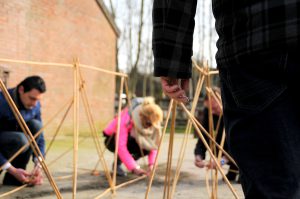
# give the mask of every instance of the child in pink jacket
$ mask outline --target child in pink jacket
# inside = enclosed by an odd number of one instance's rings
[[[155,160],[161,131],[162,111],[160,107],[154,103],[153,98],[145,98],[142,103],[135,105],[130,109],[129,107],[124,108],[121,112],[121,116],[118,151],[117,170],[117,176],[124,176],[127,174],[121,169],[121,165],[123,162],[127,169],[133,173],[139,175],[148,174],[145,170],[141,169],[136,160],[148,154],[148,162],[149,170],[151,170]],[[103,131],[105,138],[105,145],[110,152],[115,152],[115,135],[117,130],[118,116],[116,116],[107,126]]]

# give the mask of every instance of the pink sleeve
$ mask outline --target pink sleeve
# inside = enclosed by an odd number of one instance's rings
[[[105,134],[109,136],[113,135],[115,133],[117,126],[118,117],[115,117],[106,127],[104,130]]]
[[[121,161],[122,161],[129,171],[134,170],[132,169],[136,168],[137,164],[133,157],[132,156],[129,152],[127,148],[128,137],[130,130],[128,123],[129,123],[131,118],[130,117],[128,113],[123,116],[122,116],[120,128],[118,151],[118,155]]]
[[[148,156],[148,164],[150,165],[154,165],[155,159],[157,154],[157,150],[151,150]]]

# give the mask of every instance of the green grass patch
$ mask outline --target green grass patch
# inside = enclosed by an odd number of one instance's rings
[[[185,133],[186,127],[187,126],[176,126],[175,129],[175,133]],[[167,128],[166,133],[169,133],[170,131],[170,124]]]

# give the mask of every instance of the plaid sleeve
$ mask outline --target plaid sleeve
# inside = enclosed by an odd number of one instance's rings
[[[154,57],[154,76],[166,76],[178,78],[191,78],[191,63],[192,49],[194,26],[195,26],[194,17],[196,9],[197,0],[154,0],[152,18],[153,16],[153,36],[152,45]]]

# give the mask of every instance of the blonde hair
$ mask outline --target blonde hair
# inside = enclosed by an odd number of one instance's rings
[[[146,117],[150,119],[152,123],[152,124],[156,124],[162,121],[163,119],[163,112],[161,108],[156,104],[153,97],[146,97],[143,102],[142,105],[140,112],[140,114],[141,114]]]

